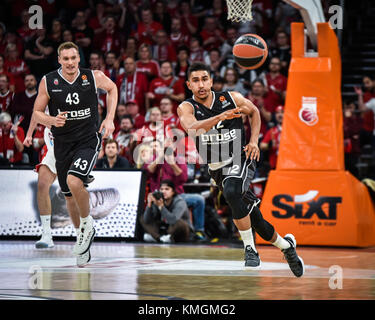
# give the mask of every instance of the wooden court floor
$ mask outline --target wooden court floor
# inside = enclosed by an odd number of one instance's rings
[[[92,247],[92,262],[84,268],[77,268],[72,254],[73,242],[55,242],[55,247],[50,249],[35,249],[33,241],[7,241],[0,241],[0,299],[21,299],[114,300],[168,300],[177,299],[200,300],[256,300],[260,299],[273,300],[327,300],[348,299],[352,300],[375,299],[375,248],[356,249],[350,248],[332,248],[298,247],[298,253],[304,260],[307,270],[302,278],[294,278],[280,250],[272,246],[257,246],[263,263],[260,271],[246,271],[243,266],[243,250],[238,247],[203,245],[165,245],[134,243],[112,243],[95,241]]]

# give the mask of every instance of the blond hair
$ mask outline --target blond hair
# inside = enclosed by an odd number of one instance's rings
[[[79,49],[77,45],[72,42],[65,42],[61,44],[60,45],[57,50],[58,55],[60,56],[61,51],[64,50],[70,49],[73,48],[77,50],[78,53],[79,51]]]

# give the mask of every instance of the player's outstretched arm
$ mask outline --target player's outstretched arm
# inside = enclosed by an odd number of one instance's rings
[[[258,162],[260,158],[260,153],[258,145],[259,134],[261,125],[261,121],[260,114],[258,109],[250,100],[243,97],[243,95],[238,92],[230,92],[237,106],[241,113],[245,114],[250,116],[251,134],[249,143],[245,146],[244,151],[246,152],[246,156],[251,158],[251,160],[256,159]]]
[[[193,107],[188,103],[181,103],[177,109],[178,117],[179,115],[181,125],[188,134],[192,134],[197,136],[210,130],[220,121],[241,117],[240,110],[239,108],[232,109],[224,112],[216,116],[203,120],[198,121],[195,117],[193,113]]]
[[[100,127],[99,132],[102,132],[103,128],[105,131],[103,138],[104,139],[110,136],[113,132],[115,128],[113,122],[117,105],[118,96],[118,92],[116,84],[110,79],[101,71],[95,69],[94,75],[97,87],[107,91],[107,114]]]
[[[49,102],[49,98],[45,82],[46,80],[44,76],[39,86],[38,94],[34,103],[33,116],[36,123],[40,123],[48,127],[54,126],[56,127],[60,127],[64,125],[66,120],[66,116],[64,115],[68,112],[61,112],[57,117],[50,116],[45,113],[45,110]]]

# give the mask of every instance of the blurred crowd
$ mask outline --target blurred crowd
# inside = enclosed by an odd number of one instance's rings
[[[22,145],[30,121],[39,81],[47,73],[58,68],[57,49],[62,42],[72,41],[78,45],[82,67],[102,71],[117,84],[119,95],[115,124],[115,131],[112,137],[104,142],[95,168],[107,169],[141,168],[148,173],[147,192],[148,204],[156,199],[148,195],[160,189],[162,181],[167,181],[164,189],[173,189],[173,194],[184,200],[190,209],[192,225],[183,229],[192,231],[195,238],[204,239],[205,221],[207,199],[199,193],[185,193],[184,185],[189,182],[209,182],[205,166],[198,163],[191,164],[197,156],[193,145],[181,128],[176,112],[178,104],[192,95],[185,84],[187,69],[192,62],[203,61],[211,67],[211,74],[214,80],[213,91],[230,90],[239,91],[259,108],[262,124],[259,141],[262,154],[257,177],[266,177],[269,171],[275,168],[281,132],[287,84],[288,70],[291,57],[290,38],[290,22],[303,21],[298,11],[282,1],[270,0],[253,0],[252,8],[253,20],[249,22],[235,23],[227,19],[227,6],[225,0],[171,0],[167,1],[113,0],[22,1],[17,0],[1,2],[0,10],[0,166],[34,166],[40,161],[44,143],[43,136],[44,126],[38,125],[33,137],[33,145],[29,148]],[[361,101],[344,101],[345,150],[348,168],[356,174],[356,162],[363,147],[373,143],[374,115],[366,107],[375,97],[375,83],[372,76],[364,77],[364,89],[356,89]],[[253,33],[261,35],[268,43],[269,55],[265,63],[257,70],[247,70],[239,68],[234,61],[232,50],[235,40],[243,33]],[[43,10],[43,29],[29,29],[29,6],[39,4]],[[106,112],[106,92],[99,92],[99,117],[104,120]],[[249,119],[244,117],[247,139],[251,135]],[[155,241],[161,241],[159,235],[152,237]],[[147,225],[149,215],[142,222]]]

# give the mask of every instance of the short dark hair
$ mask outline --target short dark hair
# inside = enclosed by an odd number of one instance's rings
[[[112,143],[116,144],[117,150],[119,150],[119,145],[117,141],[113,139],[108,139],[105,143],[105,147],[109,144],[114,144]]]
[[[165,185],[166,185],[171,188],[174,192],[175,193],[176,193],[175,186],[174,182],[172,180],[168,179],[165,179],[161,181],[160,186]]]
[[[207,71],[210,76],[211,71],[209,67],[210,66],[208,66],[202,62],[194,62],[188,69],[187,75],[188,73],[188,78],[190,78],[191,73],[195,71]]]
[[[120,120],[120,124],[122,120],[125,119],[129,119],[132,124],[133,125],[134,125],[134,121],[132,117],[128,114],[126,114],[122,116]]]

